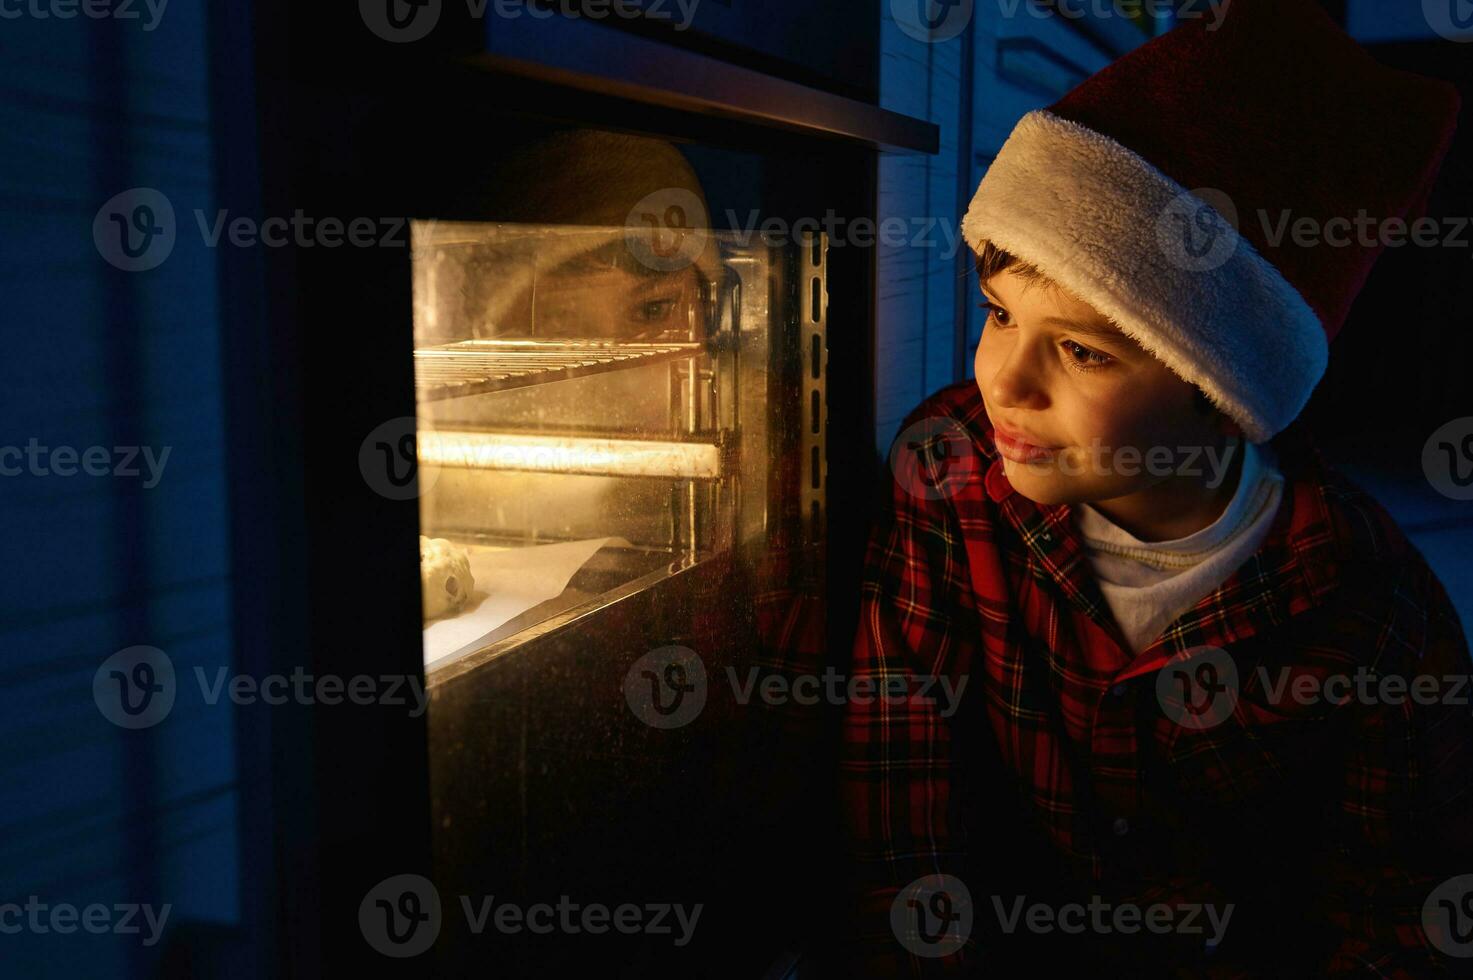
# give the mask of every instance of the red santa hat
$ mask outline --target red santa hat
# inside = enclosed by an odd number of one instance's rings
[[[1255,442],[1265,442],[1296,419],[1325,370],[1329,347],[1385,243],[1388,220],[1419,218],[1452,139],[1460,98],[1448,84],[1380,66],[1310,0],[1232,0],[1220,21],[1193,20],[1153,40],[1094,75],[1049,108],[1023,116],[988,170],[963,221],[963,236],[975,251],[988,241],[1038,269],[1099,310],[1178,375],[1201,388]],[[1327,236],[1294,235],[1295,223],[1307,218]]]

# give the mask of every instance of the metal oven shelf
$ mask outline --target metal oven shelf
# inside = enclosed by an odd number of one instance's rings
[[[678,342],[658,343],[572,340],[560,341],[479,339],[418,349],[414,351],[417,395],[422,402],[513,389],[693,356],[706,349],[700,342]]]

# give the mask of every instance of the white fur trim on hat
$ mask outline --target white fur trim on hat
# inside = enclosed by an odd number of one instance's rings
[[[1040,109],[1023,117],[984,176],[962,224],[965,240],[977,251],[985,240],[1030,264],[1099,311],[1182,378],[1200,387],[1256,443],[1266,442],[1293,421],[1305,405],[1328,363],[1328,339],[1316,313],[1283,275],[1248,242],[1218,208],[1193,195],[1135,153],[1114,140]],[[1213,246],[1200,255],[1175,236],[1200,231]]]

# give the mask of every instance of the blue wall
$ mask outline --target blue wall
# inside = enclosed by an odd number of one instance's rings
[[[0,21],[0,233],[5,320],[0,373],[4,447],[105,447],[109,475],[56,475],[51,457],[0,478],[0,529],[6,556],[0,600],[6,709],[0,719],[5,791],[0,840],[0,903],[134,903],[171,906],[166,934],[187,922],[232,923],[239,909],[232,708],[200,699],[192,670],[230,664],[225,483],[215,254],[201,242],[191,211],[215,211],[207,70],[207,8],[203,3],[172,0],[157,19],[139,2],[137,20],[22,17]],[[7,976],[151,977],[169,938],[146,947],[147,925],[141,935],[38,932],[0,935],[0,972]],[[130,732],[106,720],[93,696],[94,674],[110,654],[135,644],[159,647],[173,660],[180,694],[169,716],[152,728]],[[161,190],[176,208],[177,244],[165,263],[148,272],[125,273],[106,262],[92,235],[99,208],[115,194],[140,186]],[[158,481],[110,472],[125,460],[113,447],[147,447],[164,463]]]

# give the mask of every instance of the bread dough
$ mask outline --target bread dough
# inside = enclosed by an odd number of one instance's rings
[[[468,553],[445,539],[433,539],[420,535],[420,541],[423,618],[428,620],[458,609],[466,603],[474,587],[474,580],[470,570]]]

